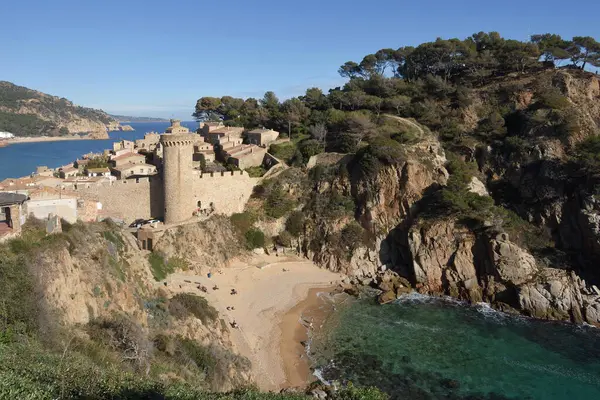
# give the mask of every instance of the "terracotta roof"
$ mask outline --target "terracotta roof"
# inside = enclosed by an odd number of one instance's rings
[[[40,197],[47,197],[48,195],[52,195],[56,197],[63,198],[76,198],[78,197],[76,193],[69,191],[62,190],[48,187],[41,187],[31,190],[29,193],[30,198],[33,199]]]
[[[102,167],[98,168],[88,168],[87,171],[90,172],[103,173],[110,172],[109,168],[107,167]]]
[[[129,158],[138,157],[145,158],[145,156],[138,153],[127,153],[113,158],[111,159],[112,161],[125,159]]]
[[[87,182],[92,183],[107,180],[107,178],[105,177],[72,177],[64,180],[64,183],[85,183]]]
[[[114,167],[111,169],[121,172],[130,169],[134,168],[143,167],[149,167],[156,168],[156,166],[149,164],[143,163],[145,164],[134,164],[126,165],[118,167]]]
[[[244,131],[244,127],[222,127],[209,132],[209,136],[211,134],[240,134]]]
[[[270,132],[277,132],[271,129],[256,129],[249,131],[249,133],[258,134],[260,134]]]

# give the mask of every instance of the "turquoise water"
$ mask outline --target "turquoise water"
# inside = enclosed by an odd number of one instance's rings
[[[25,176],[35,171],[36,166],[44,165],[53,168],[68,164],[85,154],[91,152],[101,152],[105,149],[111,149],[113,143],[123,139],[132,140],[143,138],[144,134],[151,131],[162,132],[171,124],[167,122],[150,122],[148,123],[129,123],[136,131],[121,131],[109,132],[110,139],[104,140],[85,140],[50,142],[26,143],[16,144],[5,147],[0,147],[0,180],[8,178]],[[196,121],[186,121],[181,124],[194,130],[199,126]]]
[[[310,352],[319,376],[326,381],[352,382],[361,385],[374,385],[387,392],[396,399],[600,399],[600,329],[539,321],[501,314],[484,305],[471,306],[418,295],[409,295],[396,303],[380,306],[372,300],[347,300],[326,322],[323,329],[312,338]]]

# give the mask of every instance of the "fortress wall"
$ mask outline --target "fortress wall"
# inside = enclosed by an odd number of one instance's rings
[[[245,205],[253,191],[254,186],[258,183],[259,178],[252,178],[244,171],[228,171],[221,173],[205,173],[201,175],[195,175],[193,179],[193,189],[194,203],[197,208],[197,202],[201,201],[201,208],[209,208],[210,202],[214,203],[215,209],[215,213],[230,215],[244,210]]]
[[[155,177],[151,179],[145,178],[117,181],[111,184],[95,186],[72,188],[82,199],[86,200],[99,201],[102,205],[102,213],[121,218],[127,223],[129,223],[139,218],[163,217],[164,211],[164,205],[163,186],[162,179]]]

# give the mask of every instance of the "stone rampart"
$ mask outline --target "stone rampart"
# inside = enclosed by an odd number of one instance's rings
[[[76,186],[71,189],[79,195],[82,199],[96,201],[102,204],[102,214],[118,217],[128,223],[136,219],[141,218],[162,217],[164,213],[164,205],[163,186],[162,179],[158,177],[152,177],[117,181],[111,183],[88,186]]]
[[[246,203],[252,194],[254,186],[258,183],[259,178],[252,178],[244,171],[228,171],[224,172],[220,172],[196,174],[193,180],[193,190],[195,205],[198,208],[209,208],[211,202],[214,204],[214,213],[229,215],[243,211]]]
[[[139,218],[164,218],[164,199],[163,182],[160,176],[130,179],[95,185],[76,185],[72,190],[83,200],[98,202],[102,204],[101,214],[114,216],[129,223]],[[231,171],[208,173],[199,173],[190,171],[189,179],[192,185],[192,196],[189,203],[184,206],[190,209],[190,218],[193,210],[210,208],[210,204],[213,203],[215,213],[230,215],[234,213],[243,211],[246,203],[250,197],[254,187],[260,179],[251,177],[244,171]]]

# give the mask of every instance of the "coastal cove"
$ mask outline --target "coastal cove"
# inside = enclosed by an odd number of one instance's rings
[[[99,153],[106,149],[112,148],[112,144],[121,140],[134,140],[143,138],[144,134],[152,131],[163,132],[171,124],[167,122],[149,122],[137,123],[128,123],[136,130],[132,131],[113,131],[109,132],[110,139],[102,140],[90,140],[86,139],[31,142],[11,144],[5,147],[0,147],[0,180],[25,176],[34,172],[36,167],[44,165],[50,168],[54,168],[71,163],[84,154],[92,152]],[[199,125],[194,121],[185,121],[181,124],[195,131]]]
[[[311,359],[317,375],[325,382],[351,382],[356,385],[373,385],[386,392],[394,399],[463,399],[467,398],[488,399],[591,399],[600,397],[600,330],[593,327],[545,321],[501,313],[482,303],[471,306],[450,298],[431,297],[412,293],[404,296],[392,303],[380,307],[372,298],[360,299],[335,296],[336,312],[331,314],[322,328],[313,332],[309,349]]]

